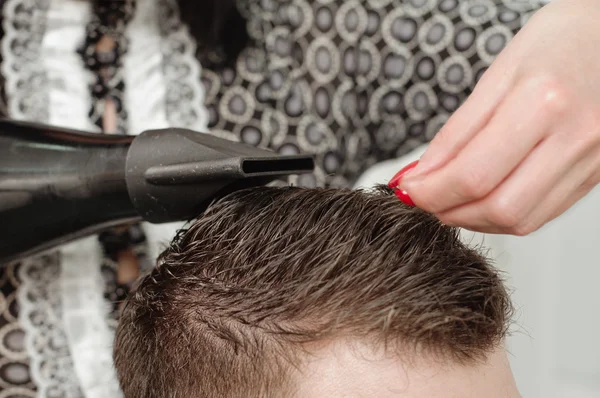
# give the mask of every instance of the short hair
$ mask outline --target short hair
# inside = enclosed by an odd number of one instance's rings
[[[457,230],[444,225],[433,216],[418,209],[405,206],[386,188],[364,191],[321,188],[260,187],[234,193],[212,205],[186,230],[181,232],[159,259],[157,267],[144,277],[127,301],[117,332],[114,353],[116,366],[125,397],[247,397],[292,396],[294,388],[290,370],[295,368],[303,347],[339,336],[398,347],[412,347],[422,355],[441,355],[452,361],[468,362],[486,358],[504,339],[512,309],[509,297],[499,274],[480,253],[462,243]]]

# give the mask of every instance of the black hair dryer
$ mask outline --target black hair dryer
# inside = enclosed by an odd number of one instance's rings
[[[177,128],[147,131],[135,137],[86,133],[0,119],[0,264],[42,252],[58,245],[102,230],[109,227],[141,220],[157,223],[189,220],[199,215],[212,201],[237,190],[268,183],[281,176],[311,172],[315,166],[311,156],[281,156],[269,151],[217,138],[210,135]]]

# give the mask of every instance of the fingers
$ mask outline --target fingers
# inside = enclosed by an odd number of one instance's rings
[[[535,231],[544,225],[560,216],[595,188],[598,179],[595,175],[600,168],[600,147],[596,147],[594,151],[579,162],[573,168],[560,183],[555,186],[552,191],[532,212],[517,229],[517,233],[513,232],[515,228],[510,229],[504,232],[519,235],[526,235]],[[584,181],[585,176],[592,176],[585,179]]]
[[[565,186],[556,186],[537,206],[533,213],[529,215],[514,226],[509,227],[505,227],[489,222],[485,223],[475,222],[480,219],[477,215],[471,216],[467,211],[460,213],[444,215],[440,215],[440,219],[448,225],[461,227],[476,232],[492,234],[507,234],[519,236],[526,236],[536,231],[548,223],[560,216],[588,194],[595,187],[592,185],[585,184],[573,191],[566,191]]]
[[[493,191],[548,134],[554,121],[561,113],[562,99],[547,83],[540,81],[532,81],[520,86],[505,99],[487,125],[446,165],[424,176],[416,176],[412,173],[406,176],[400,185],[420,208],[433,213],[439,213],[483,198]]]
[[[436,135],[421,158],[418,165],[414,171],[414,175],[424,175],[446,164],[460,152],[464,147],[488,122],[492,116],[495,109],[506,94],[512,77],[512,69],[505,66],[499,59],[484,75],[476,86],[474,91],[465,102],[452,116],[445,125]]]
[[[573,206],[594,189],[594,185],[590,184],[584,184],[578,189],[565,201],[557,208],[555,210],[547,219],[544,223],[547,223],[559,217]],[[534,219],[543,219],[542,215],[537,214],[533,214],[532,217]],[[530,233],[535,231],[533,230],[529,232],[525,231],[525,233]]]
[[[590,177],[599,166],[600,150],[596,146],[592,157],[590,150],[573,150],[568,153],[564,153],[564,144],[557,138],[543,142],[519,168],[501,186],[485,199],[437,215],[442,222],[480,232],[513,234],[523,236],[535,231],[549,221],[557,217],[592,189],[593,185],[589,185]]]

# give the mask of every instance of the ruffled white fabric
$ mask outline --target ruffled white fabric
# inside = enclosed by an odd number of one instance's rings
[[[125,84],[125,105],[128,112],[128,133],[138,134],[146,130],[173,127],[187,128],[197,131],[206,131],[208,123],[208,113],[204,105],[204,89],[201,83],[201,67],[195,56],[196,43],[180,20],[177,6],[175,0],[142,0],[137,3],[136,12],[126,31],[129,45],[128,50],[123,59]],[[154,260],[170,242],[183,223],[157,225],[146,223],[143,226],[148,245],[148,256]]]
[[[161,50],[162,39],[158,23],[158,0],[141,0],[137,4],[135,13],[127,28],[125,33],[128,40],[128,48],[126,53],[123,57],[123,74],[125,85],[124,103],[128,114],[128,134],[136,135],[148,129],[161,129],[169,126],[165,106],[166,81],[163,71],[163,58]]]
[[[113,336],[106,321],[108,310],[103,297],[103,282],[100,272],[100,249],[97,239],[92,237],[63,247],[59,254],[26,260],[21,268],[20,277],[22,281],[18,295],[20,307],[19,320],[25,332],[25,345],[30,361],[31,377],[37,388],[39,397],[90,397],[95,398],[120,396],[112,363],[111,349]],[[91,104],[90,87],[93,76],[84,66],[77,50],[84,40],[86,26],[91,16],[91,5],[87,2],[72,0],[37,1],[33,0],[8,0],[3,10],[5,35],[2,42],[3,60],[2,70],[5,77],[9,115],[15,119],[42,122],[57,126],[97,132],[87,114]]]
[[[128,50],[123,59],[126,91],[125,96],[125,105],[128,112],[128,134],[138,134],[145,130],[170,127],[181,127],[204,132],[208,124],[208,113],[204,105],[204,89],[200,81],[201,67],[195,57],[196,43],[180,20],[175,0],[142,0],[137,3],[136,12],[126,31],[129,45]]]
[[[46,30],[41,45],[41,64],[48,81],[48,124],[67,127],[88,131],[98,132],[99,128],[93,124],[88,115],[91,104],[90,85],[94,80],[93,74],[85,68],[81,55],[76,52],[85,40],[86,26],[91,17],[91,8],[89,3],[76,0],[51,0],[47,14]]]
[[[85,397],[90,398],[117,398],[122,396],[114,368],[112,357],[112,351],[114,336],[112,330],[108,327],[107,318],[109,311],[108,305],[104,299],[102,289],[104,282],[100,272],[101,254],[97,238],[94,236],[65,246],[61,250],[61,274],[59,287],[61,294],[63,318],[65,332],[75,371],[79,381],[79,386]]]
[[[49,118],[47,105],[49,98],[47,76],[40,58],[41,53],[40,49],[46,26],[49,1],[21,0],[7,0],[2,10],[4,35],[2,42],[2,73],[5,78],[5,88],[7,96],[7,104],[9,114],[13,119],[46,122]]]

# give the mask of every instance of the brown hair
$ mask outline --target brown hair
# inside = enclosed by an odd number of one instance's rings
[[[347,336],[375,343],[397,343],[457,361],[466,362],[483,358],[503,340],[511,309],[507,293],[497,273],[480,254],[462,244],[456,229],[442,225],[436,218],[417,209],[404,206],[385,187],[372,192],[331,189],[277,188],[262,187],[234,193],[210,207],[187,231],[183,231],[162,255],[156,268],[143,279],[126,304],[117,333],[115,349],[116,368],[126,397],[247,397],[292,395],[293,385],[288,373],[305,344],[339,336]]]

